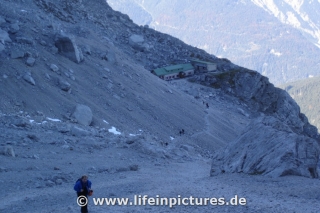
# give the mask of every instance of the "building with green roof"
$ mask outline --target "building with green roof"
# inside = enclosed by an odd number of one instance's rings
[[[160,78],[164,80],[170,80],[190,76],[194,74],[194,67],[189,63],[185,64],[180,64],[163,67],[152,70],[152,73],[156,75]]]
[[[204,61],[199,60],[195,59],[191,60],[190,60],[193,67],[194,67],[195,71],[204,72],[210,72],[215,71],[217,70],[217,66],[216,63]]]

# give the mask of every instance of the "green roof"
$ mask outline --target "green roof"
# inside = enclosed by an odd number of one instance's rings
[[[154,69],[153,72],[158,76],[160,76],[170,74],[177,73],[189,70],[193,70],[195,68],[189,63],[185,64],[180,64],[168,66],[160,68]]]

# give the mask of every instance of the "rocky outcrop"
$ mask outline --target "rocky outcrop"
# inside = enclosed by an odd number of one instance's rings
[[[277,87],[270,83],[267,77],[263,76],[257,72],[246,69],[244,68],[238,67],[222,73],[213,73],[205,74],[198,78],[199,83],[215,88],[219,88],[228,93],[237,97],[248,105],[253,111],[264,113],[262,114],[273,116],[288,125],[293,132],[317,139],[318,137],[317,128],[311,125],[305,115],[300,112],[300,108],[297,103],[293,100],[287,92]]]
[[[299,175],[307,177],[319,177],[317,167],[320,150],[319,136],[316,128],[309,123],[305,115],[301,113],[298,104],[283,90],[275,87],[267,80],[269,79],[256,72],[239,67],[235,67],[225,72],[204,74],[194,78],[200,83],[211,87],[218,88],[229,94],[239,98],[239,100],[245,103],[258,117],[253,119],[252,123],[248,125],[236,140],[231,142],[225,149],[216,153],[213,158],[212,164],[211,175],[215,175],[227,172],[232,172],[267,175],[273,177],[288,175]]]
[[[317,169],[320,149],[319,144],[316,140],[306,136],[296,134],[289,126],[275,117],[267,116],[262,116],[249,124],[242,133],[239,138],[232,142],[221,152],[216,153],[213,158],[211,170],[211,176],[223,173],[245,173],[255,175],[259,174],[274,177],[289,175],[297,175],[314,178],[319,176]]]
[[[55,45],[58,49],[59,53],[60,53],[71,60],[77,63],[79,63],[84,60],[83,55],[81,49],[77,46],[73,38],[69,36],[62,34],[57,34],[55,40]]]

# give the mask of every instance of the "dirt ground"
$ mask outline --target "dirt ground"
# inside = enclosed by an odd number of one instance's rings
[[[216,212],[318,212],[320,193],[319,188],[320,180],[293,176],[277,178],[269,178],[258,175],[232,174],[226,174],[209,177],[211,161],[202,148],[193,144],[183,143],[190,137],[185,135],[175,137],[168,146],[159,143],[148,136],[122,136],[107,131],[99,136],[86,136],[81,139],[55,130],[64,125],[60,122],[48,121],[49,125],[40,128],[38,124],[33,125],[27,130],[20,128],[13,137],[10,132],[2,133],[2,138],[11,136],[11,141],[22,138],[21,142],[15,144],[15,158],[1,155],[1,183],[3,187],[4,195],[0,202],[0,212],[81,212],[76,200],[76,194],[73,190],[74,183],[83,173],[87,173],[92,182],[93,196],[89,198],[89,212]],[[245,198],[246,205],[201,206],[193,205],[176,205],[171,208],[167,205],[161,206],[153,206],[149,205],[141,206],[122,206],[94,205],[93,198],[128,198],[132,203],[135,195],[139,196],[177,198],[193,197],[198,198],[225,198],[228,202],[232,197]],[[220,122],[238,123],[237,117],[232,120],[220,118]],[[213,103],[208,111],[208,118],[216,110]],[[238,114],[238,119],[248,120],[245,116]],[[208,119],[208,125],[214,126],[214,124]],[[202,133],[197,134],[207,134],[205,127]],[[25,134],[34,136],[26,139]],[[42,136],[41,140],[37,141],[38,136]],[[217,108],[222,106],[216,104]]]

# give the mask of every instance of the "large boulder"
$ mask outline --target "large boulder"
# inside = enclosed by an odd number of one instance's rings
[[[74,40],[75,39],[71,37],[63,34],[58,34],[55,39],[55,45],[58,49],[59,53],[63,55],[73,61],[77,63],[79,63],[84,60],[83,55],[81,49],[77,46]]]
[[[146,48],[144,43],[144,39],[143,36],[135,34],[134,34],[129,37],[129,43],[132,47],[133,48],[139,51],[144,51]]]
[[[319,176],[318,174],[317,167],[320,149],[319,142],[312,138],[303,135],[297,134],[286,124],[275,117],[267,116],[262,116],[250,123],[243,131],[239,138],[232,142],[222,151],[216,153],[213,158],[211,170],[211,176],[223,173],[243,173],[255,175],[259,174],[274,177],[289,175],[296,175],[314,178]]]
[[[74,117],[77,121],[78,123],[83,125],[88,126],[91,124],[93,116],[90,107],[86,106],[87,105],[78,104],[75,108],[74,113],[73,111],[72,117]]]

